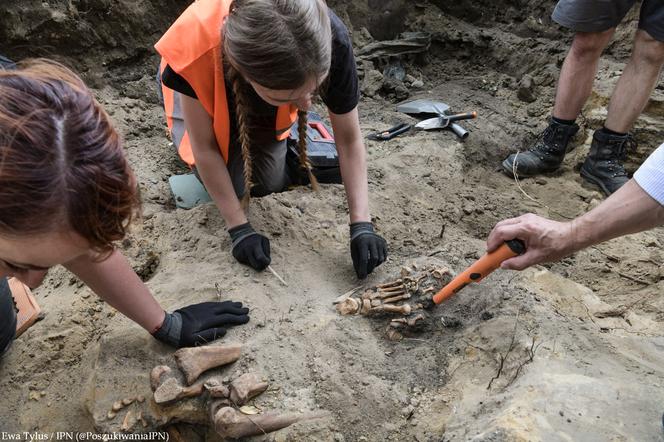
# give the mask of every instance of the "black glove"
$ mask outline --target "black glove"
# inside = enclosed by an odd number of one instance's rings
[[[205,302],[185,307],[177,310],[171,314],[167,312],[163,324],[153,335],[157,339],[176,348],[195,346],[211,342],[224,336],[227,327],[246,323],[249,321],[248,308],[242,306],[242,302],[223,301],[225,302]]]
[[[350,245],[353,264],[358,278],[363,279],[377,267],[385,261],[388,253],[387,248],[387,242],[380,236],[375,233],[371,222],[358,222],[350,224],[350,237],[351,241]]]
[[[270,244],[268,238],[257,233],[248,222],[247,223],[237,226],[228,230],[232,241],[232,253],[238,262],[249,266],[258,271],[262,271],[271,263],[270,250]]]

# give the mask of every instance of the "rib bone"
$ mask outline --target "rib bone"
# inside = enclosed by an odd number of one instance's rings
[[[240,356],[241,348],[241,344],[230,344],[228,345],[220,345],[191,348],[183,348],[175,352],[174,355],[178,366],[185,375],[187,384],[190,385],[204,372],[210,369],[231,363],[237,360]]]

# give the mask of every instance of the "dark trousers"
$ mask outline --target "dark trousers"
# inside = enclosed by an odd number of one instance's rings
[[[7,350],[14,339],[16,330],[16,313],[10,289],[6,278],[0,278],[0,356]]]

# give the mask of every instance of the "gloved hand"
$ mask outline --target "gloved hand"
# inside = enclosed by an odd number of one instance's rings
[[[204,302],[179,309],[172,313],[167,312],[162,326],[153,333],[154,338],[177,348],[194,346],[211,342],[224,336],[228,327],[249,322],[248,308],[242,306],[242,302],[225,301],[223,302]]]
[[[232,241],[232,253],[238,262],[249,266],[258,271],[262,271],[271,263],[270,250],[270,244],[268,238],[256,232],[248,222],[247,223],[237,226],[228,230]]]
[[[350,225],[351,255],[355,271],[359,279],[363,279],[377,267],[385,261],[388,253],[387,246],[387,242],[380,236],[375,233],[371,222],[355,222]]]

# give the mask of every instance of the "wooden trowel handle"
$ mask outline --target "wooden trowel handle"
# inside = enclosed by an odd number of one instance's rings
[[[457,292],[470,283],[480,281],[500,266],[503,261],[526,252],[525,244],[521,240],[515,239],[504,243],[497,249],[490,253],[484,255],[439,291],[433,298],[434,304],[439,304]]]

